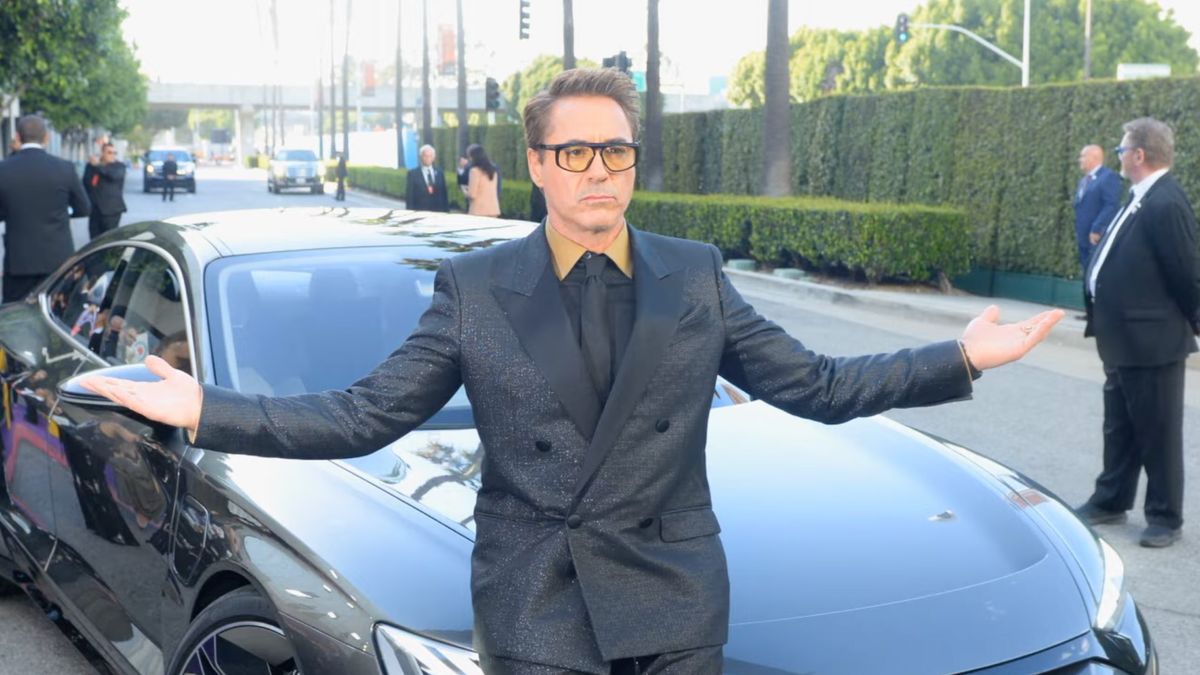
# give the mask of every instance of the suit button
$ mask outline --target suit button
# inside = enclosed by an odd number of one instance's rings
[[[580,527],[583,523],[583,519],[577,514],[571,514],[566,520],[567,527],[571,529],[576,529]]]
[[[660,433],[665,433],[669,429],[670,425],[670,421],[666,419],[661,419],[657,421],[655,428]]]
[[[545,440],[536,440],[535,445],[536,449],[541,452],[548,452],[551,450],[552,446],[550,442]]]
[[[650,527],[654,523],[654,519],[647,517],[638,522],[638,527],[644,529]]]

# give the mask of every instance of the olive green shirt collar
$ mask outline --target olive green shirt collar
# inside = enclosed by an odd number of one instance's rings
[[[546,237],[551,253],[556,276],[561,282],[588,249],[566,237],[547,222],[545,226]],[[603,253],[608,256],[627,277],[632,278],[634,269],[628,227],[623,223],[617,237]]]

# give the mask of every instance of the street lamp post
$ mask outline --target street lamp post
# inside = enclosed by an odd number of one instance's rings
[[[1021,70],[1021,87],[1029,87],[1030,39],[1030,8],[1031,0],[1025,0],[1024,6],[1022,58],[1019,60],[999,47],[970,30],[954,24],[934,24],[922,23],[912,24],[913,27],[946,30],[957,32],[965,35],[1016,66]],[[906,15],[901,14],[901,18],[906,20]],[[1090,18],[1090,0],[1088,6]],[[1089,35],[1090,33],[1090,20],[1089,22]],[[901,41],[907,40],[906,36]]]

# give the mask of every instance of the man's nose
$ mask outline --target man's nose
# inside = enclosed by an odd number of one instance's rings
[[[604,180],[608,178],[610,173],[604,164],[601,155],[601,151],[597,150],[594,156],[591,164],[584,174],[591,180]]]

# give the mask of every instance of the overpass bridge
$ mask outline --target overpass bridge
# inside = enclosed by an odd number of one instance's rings
[[[235,111],[235,145],[243,157],[254,153],[258,112],[272,108],[270,85],[188,84],[150,82],[148,88],[148,104],[151,109],[226,109]],[[317,93],[315,85],[283,85],[280,94],[280,107],[285,110],[316,112]],[[365,112],[393,112],[395,104],[395,88],[377,88],[372,96],[362,96],[352,88],[350,95],[350,107]],[[437,87],[432,92],[435,111],[455,111],[457,107],[457,87]],[[467,90],[467,112],[485,112],[485,93],[483,87],[474,87]],[[416,87],[404,87],[403,94],[405,110],[419,109],[423,103],[420,89]],[[327,98],[329,90],[326,84],[322,96]],[[340,107],[341,86],[338,91]]]

